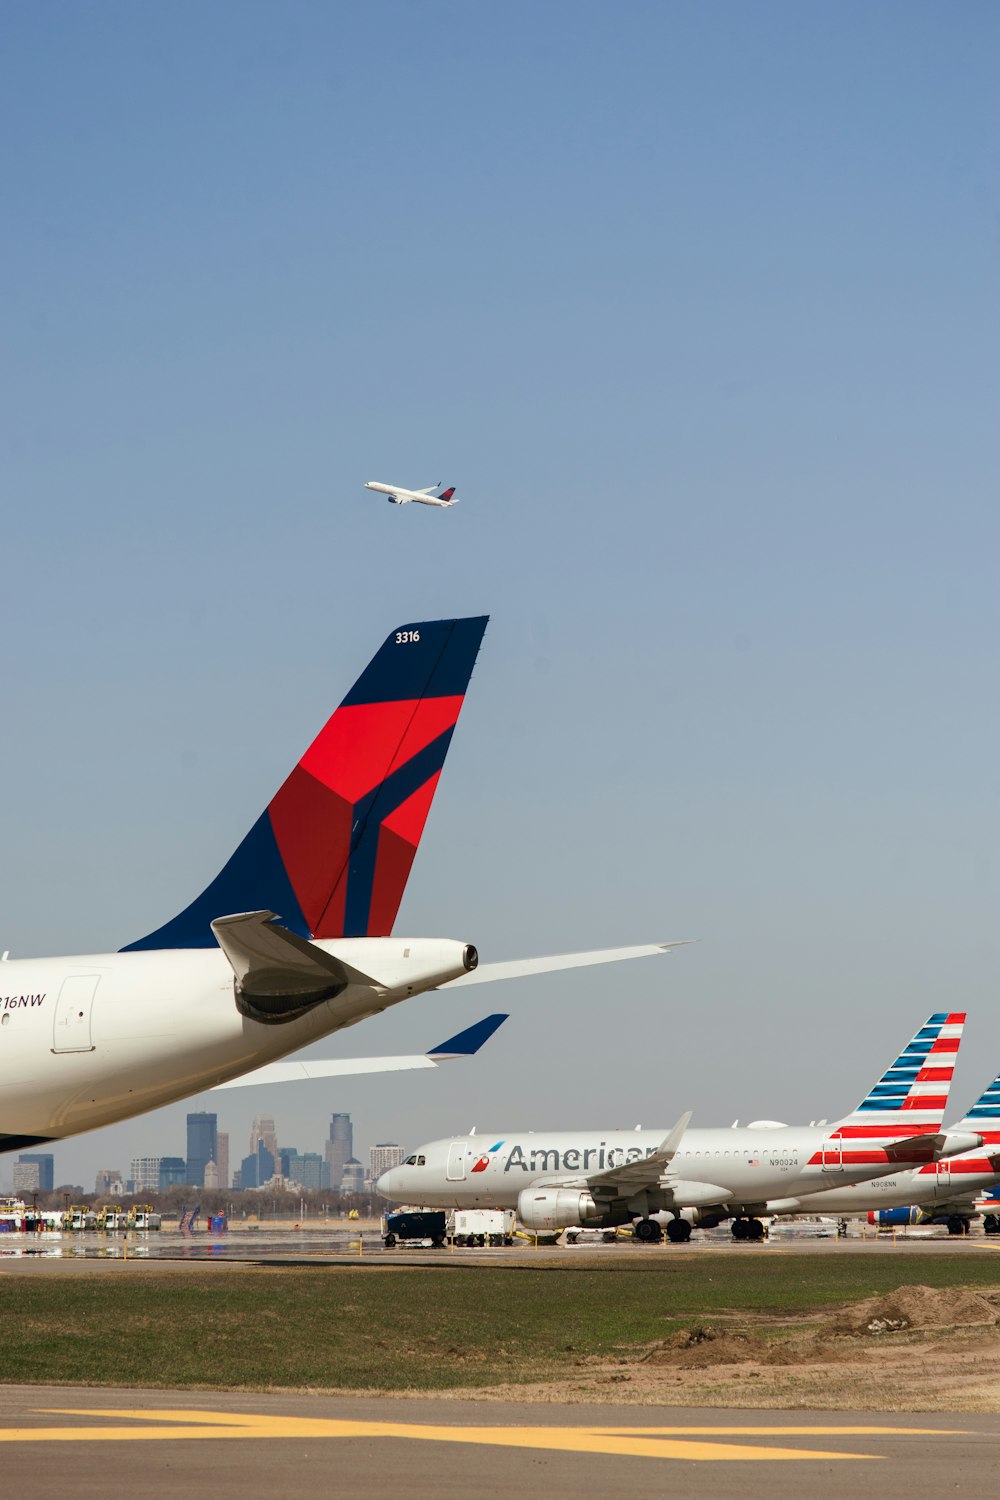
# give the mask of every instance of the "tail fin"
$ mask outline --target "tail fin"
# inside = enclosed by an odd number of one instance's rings
[[[413,623],[393,631],[215,880],[178,917],[121,951],[215,946],[210,922],[219,916],[267,908],[279,914],[283,926],[304,937],[385,936],[391,932],[487,623],[487,617]]]
[[[443,501],[450,502],[455,493],[455,487],[451,487],[444,490],[438,498]]]
[[[996,1077],[955,1128],[972,1130],[983,1136],[984,1143],[990,1145],[1000,1144],[1000,1077]]]
[[[954,1067],[966,1017],[965,1013],[937,1013],[932,1015],[852,1113],[837,1122],[833,1133],[846,1137],[885,1137],[935,1133],[940,1129],[952,1080]]]

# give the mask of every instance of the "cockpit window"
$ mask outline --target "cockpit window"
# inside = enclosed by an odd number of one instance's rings
[[[426,1163],[426,1158],[422,1155],[418,1155],[416,1159],[416,1165],[420,1166],[424,1166]]]
[[[421,1166],[426,1165],[426,1159],[424,1155],[412,1155],[405,1160],[404,1165]]]

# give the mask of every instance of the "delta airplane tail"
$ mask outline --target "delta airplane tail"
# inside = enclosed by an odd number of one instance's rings
[[[458,503],[452,501],[455,494],[455,487],[451,487],[444,490],[438,498],[440,501],[448,503]]]
[[[934,1013],[852,1113],[837,1121],[831,1132],[843,1138],[865,1138],[908,1137],[939,1132],[944,1117],[956,1059],[966,1018],[966,1013]]]
[[[177,917],[120,951],[209,948],[217,944],[210,923],[221,915],[267,909],[280,914],[282,925],[303,938],[380,937],[390,935],[489,617],[411,623],[393,631],[214,881]]]

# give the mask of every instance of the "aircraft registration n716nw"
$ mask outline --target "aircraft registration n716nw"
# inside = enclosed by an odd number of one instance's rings
[[[474,1135],[432,1142],[380,1177],[376,1189],[385,1198],[432,1207],[512,1207],[526,1229],[557,1230],[578,1225],[612,1226],[635,1220],[638,1239],[659,1239],[660,1229],[652,1214],[668,1215],[668,1238],[684,1242],[694,1226],[712,1227],[732,1217],[736,1237],[759,1238],[764,1233],[759,1214],[808,1208],[810,1195],[839,1185],[867,1181],[896,1170],[980,1148],[983,1136],[968,1130],[940,1133],[965,1013],[933,1014],[853,1112],[835,1123],[802,1128],[761,1121],[740,1129],[689,1129],[690,1114],[684,1115],[665,1137],[662,1131],[499,1134],[492,1145]]]
[[[660,953],[673,944],[652,944],[479,966],[476,948],[467,940],[390,936],[484,633],[487,617],[409,623],[392,632],[216,878],[177,917],[116,953],[0,962],[0,1151],[20,1150],[115,1122],[214,1087],[259,1079],[268,1082],[432,1066],[444,1055],[469,1055],[498,1021],[496,1017],[425,1056],[277,1062],[310,1043],[426,991]]]

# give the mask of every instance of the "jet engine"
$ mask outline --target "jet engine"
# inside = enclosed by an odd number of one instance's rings
[[[550,1230],[579,1225],[604,1223],[605,1214],[598,1208],[590,1192],[568,1189],[539,1189],[525,1188],[518,1196],[517,1216],[523,1226],[530,1230]]]

